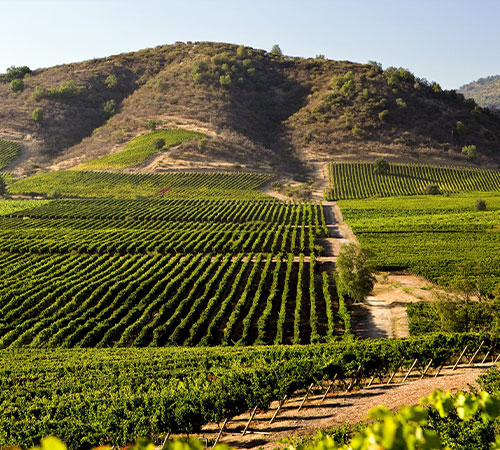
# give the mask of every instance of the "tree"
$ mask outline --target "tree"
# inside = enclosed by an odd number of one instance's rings
[[[1,196],[5,195],[6,189],[6,185],[4,180],[1,176],[0,178],[0,194]]]
[[[337,259],[337,265],[338,279],[340,284],[339,288],[354,300],[359,302],[363,301],[373,288],[376,280],[373,274],[374,269],[371,260],[371,252],[354,243],[351,243],[342,247]]]
[[[43,120],[43,109],[39,107],[34,109],[32,113],[32,119],[37,123],[41,123]]]
[[[468,131],[468,129],[466,125],[462,122],[461,121],[457,121],[456,124],[456,131],[458,135],[462,137],[466,135]]]
[[[383,158],[378,158],[374,161],[373,165],[373,169],[374,173],[379,174],[387,174],[389,171],[390,166],[388,162]]]
[[[282,50],[281,50],[279,45],[277,44],[273,45],[273,46],[271,50],[271,54],[274,55],[279,56],[283,56]]]
[[[9,82],[15,79],[22,79],[32,72],[30,68],[27,66],[15,67],[17,66],[12,66],[7,69],[5,77],[5,81]]]
[[[11,90],[16,93],[24,90],[24,83],[22,79],[15,79],[11,81],[10,86]]]

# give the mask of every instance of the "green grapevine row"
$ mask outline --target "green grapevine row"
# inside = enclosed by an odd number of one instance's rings
[[[454,167],[432,166],[416,164],[391,164],[388,174],[379,174],[374,172],[373,164],[368,163],[330,163],[328,167],[329,179],[329,189],[325,196],[330,200],[355,199],[374,197],[403,196],[425,194],[427,186],[434,184],[438,186],[440,191],[444,193],[484,191],[500,191],[500,171]]]

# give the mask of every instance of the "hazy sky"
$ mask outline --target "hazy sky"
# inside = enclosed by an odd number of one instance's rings
[[[352,0],[348,1],[326,0],[246,0],[163,0],[0,0],[0,72],[12,65],[25,65],[36,68],[100,57],[180,41],[218,41],[236,43],[269,50],[277,42],[286,55],[307,57],[322,54],[331,59],[361,62],[378,61],[385,67],[392,65],[407,67],[418,76],[439,82],[443,87],[451,89],[483,76],[500,74],[500,1],[492,0]]]

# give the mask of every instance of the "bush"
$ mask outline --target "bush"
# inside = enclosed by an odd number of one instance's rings
[[[14,93],[20,92],[24,90],[24,83],[22,79],[15,79],[10,82],[10,88]]]
[[[400,107],[404,109],[405,108],[407,107],[407,103],[401,98],[397,98],[396,100],[396,104]]]
[[[378,158],[374,161],[373,165],[373,169],[374,173],[379,174],[387,174],[389,171],[390,166],[388,162],[383,158]]]
[[[116,103],[114,99],[110,99],[112,100],[109,100],[105,103],[103,108],[104,112],[108,114],[110,116],[114,115],[116,112]]]
[[[161,138],[158,138],[154,140],[154,145],[155,149],[159,150],[165,147],[166,141],[165,143],[165,139]]]
[[[201,151],[205,150],[207,146],[208,142],[208,140],[206,137],[202,137],[204,138],[199,139],[197,143],[198,149]]]
[[[32,119],[37,123],[41,123],[43,120],[43,112],[42,108],[39,107],[32,111]]]
[[[476,157],[477,151],[477,147],[474,145],[466,145],[462,147],[462,154],[463,154],[469,159],[473,159]]]
[[[461,121],[457,121],[456,124],[456,131],[458,135],[463,137],[464,136],[466,135],[468,130],[466,125],[462,122]]]
[[[433,195],[437,195],[441,193],[438,185],[436,184],[430,184],[426,187],[425,192],[426,194]]]
[[[379,120],[383,122],[386,120],[389,114],[389,110],[385,109],[386,110],[381,111],[378,115]]]
[[[108,89],[112,89],[116,87],[117,87],[118,83],[117,77],[113,74],[111,74],[105,79],[104,83]]]
[[[476,210],[479,211],[484,211],[487,209],[485,200],[481,199],[477,199],[476,202]]]
[[[155,120],[153,119],[149,119],[147,123],[147,129],[152,130],[150,131],[155,131],[157,127],[157,124]]]

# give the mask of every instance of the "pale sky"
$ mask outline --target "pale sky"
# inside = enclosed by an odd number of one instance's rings
[[[177,1],[163,0],[0,0],[0,73],[12,65],[27,65],[33,69],[94,58],[182,41],[211,41],[235,43],[268,50],[277,42],[285,55],[309,57],[323,54],[330,59],[360,62],[379,61],[386,67],[392,65],[408,68],[417,76],[439,82],[443,87],[451,89],[481,77],[500,74],[500,0],[421,0],[417,1],[403,0],[310,0],[306,1],[286,0],[181,0]]]

